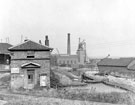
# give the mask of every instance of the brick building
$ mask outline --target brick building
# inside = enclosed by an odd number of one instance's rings
[[[8,73],[6,72],[10,73],[10,60],[11,62],[10,51],[9,53],[8,48],[12,46],[11,44],[7,43],[0,43],[0,73]]]
[[[111,74],[116,76],[127,77],[135,77],[135,58],[120,58],[116,59],[115,57],[115,59],[111,58],[106,58],[104,59],[99,62],[98,62],[97,66],[98,64],[98,68],[100,73]]]
[[[50,86],[50,54],[53,49],[48,47],[48,46],[37,43],[30,40],[26,40],[25,42],[19,45],[14,46],[9,48],[9,50],[11,53],[11,87],[12,89],[16,89],[21,87],[27,89],[31,89],[38,85],[39,86],[51,87]]]

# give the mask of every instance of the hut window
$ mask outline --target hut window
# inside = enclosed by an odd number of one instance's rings
[[[33,51],[28,51],[27,54],[27,58],[34,58],[35,56],[35,52]]]

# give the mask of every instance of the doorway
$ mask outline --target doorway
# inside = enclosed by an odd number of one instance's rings
[[[33,69],[28,69],[27,72],[27,76],[28,84],[28,88],[33,88],[35,83],[34,84],[35,80],[35,70]]]

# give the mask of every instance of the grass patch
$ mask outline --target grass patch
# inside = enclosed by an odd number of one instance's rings
[[[107,93],[103,93],[91,92],[93,91],[89,92],[83,92],[79,90],[70,91],[66,90],[62,90],[64,91],[59,91],[58,97],[67,99],[76,100],[84,100],[98,102],[111,103],[115,104],[119,103],[122,104],[126,104],[130,105],[131,103],[131,98],[129,94],[130,93],[119,93],[115,92]]]
[[[135,103],[134,96],[133,94],[132,96],[130,92],[124,93],[110,92],[112,93],[98,93],[94,91],[96,90],[92,89],[88,91],[90,92],[83,91],[79,89],[69,90],[71,89],[66,90],[68,89],[52,89],[46,90],[48,89],[45,89],[41,90],[29,90],[15,91],[15,93],[27,95],[39,97],[50,97],[64,99],[77,100],[86,101],[101,102],[106,103],[121,104],[125,104],[132,105],[130,104]]]

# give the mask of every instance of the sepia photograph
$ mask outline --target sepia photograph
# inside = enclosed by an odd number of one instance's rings
[[[135,0],[0,0],[0,105],[135,105]]]

